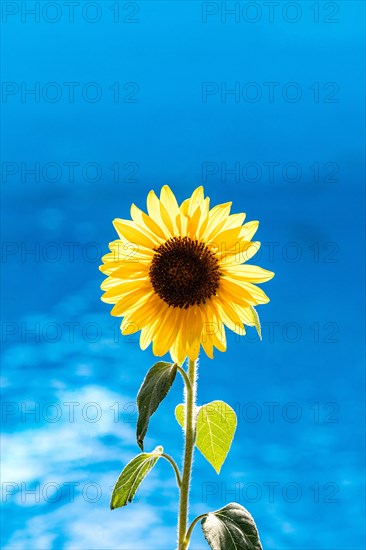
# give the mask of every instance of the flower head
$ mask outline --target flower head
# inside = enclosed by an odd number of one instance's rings
[[[226,350],[225,326],[238,334],[245,335],[245,325],[255,326],[260,334],[260,326],[258,316],[253,306],[269,302],[269,297],[254,283],[262,283],[272,278],[274,273],[246,263],[258,250],[261,244],[251,240],[257,229],[258,222],[248,222],[243,225],[245,214],[230,214],[231,203],[220,204],[210,209],[209,197],[204,197],[203,187],[199,187],[179,206],[173,193],[167,185],[161,189],[160,200],[152,190],[147,197],[147,214],[132,204],[131,209],[132,220],[115,219],[113,224],[120,238],[110,243],[110,253],[104,256],[101,271],[108,276],[100,287],[105,291],[101,300],[114,305],[111,315],[123,317],[121,328],[122,334],[131,334],[140,331],[140,347],[145,350],[152,341],[153,353],[160,357],[169,351],[174,361],[181,363],[187,356],[192,360],[197,359],[201,345],[209,357],[213,358],[213,349]]]

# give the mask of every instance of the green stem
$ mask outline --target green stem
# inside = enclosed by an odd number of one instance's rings
[[[174,470],[176,477],[177,482],[179,489],[181,486],[181,478],[178,466],[177,465],[173,458],[169,455],[165,453],[164,452],[161,456],[167,460],[172,466]]]
[[[188,507],[190,483],[196,432],[196,416],[195,411],[196,389],[196,362],[189,360],[188,377],[190,384],[186,384],[185,399],[185,440],[184,461],[181,485],[180,490],[180,500],[178,524],[178,550],[187,550],[189,541],[186,537],[187,532],[188,514]]]
[[[178,366],[177,367],[178,373],[179,371],[182,376],[186,387],[188,389],[192,388],[191,387],[191,383],[186,373],[182,367]]]
[[[191,524],[187,532],[186,539],[186,543],[188,544],[190,540],[193,530],[196,524],[202,519],[207,516],[207,512],[206,514],[199,515],[199,516],[195,518],[195,519]]]

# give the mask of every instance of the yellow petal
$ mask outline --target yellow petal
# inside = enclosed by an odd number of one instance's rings
[[[103,281],[101,285],[101,289],[105,291],[109,291],[108,290],[127,282],[131,281],[132,277],[128,277],[122,278],[109,277]],[[149,279],[144,276],[142,277],[134,277],[133,280],[137,279],[138,280],[142,282],[147,282]]]
[[[191,361],[195,361],[198,359],[200,348],[200,343],[199,341],[195,341],[192,345],[187,348],[187,354],[189,358]]]
[[[247,282],[244,282],[239,285],[249,294],[250,294],[255,301],[255,304],[264,304],[269,302],[270,300],[269,298],[262,289],[255,285]]]
[[[229,229],[221,232],[216,235],[214,239],[211,239],[210,246],[216,246],[222,255],[227,252],[239,252],[240,250],[239,233],[240,235],[241,228]]]
[[[227,281],[225,278],[220,281],[220,286],[217,293],[219,297],[222,301],[228,301],[241,304],[247,307],[251,305],[255,305],[256,303],[255,299],[252,296],[246,289],[244,289],[242,284],[237,284],[231,281]]]
[[[161,218],[163,222],[169,233],[169,238],[173,237],[177,232],[176,230],[176,226],[173,219],[172,220],[171,214],[166,208],[163,203],[160,202],[160,210]]]
[[[156,319],[156,320],[141,329],[140,340],[140,347],[143,351],[144,350],[149,346],[159,325],[160,321],[160,319]]]
[[[152,290],[148,291],[141,291],[141,293],[131,293],[123,296],[116,304],[111,311],[111,315],[115,316],[119,316],[124,315],[132,308],[134,309],[143,307],[146,302],[151,298],[153,294]]]
[[[219,351],[224,352],[226,351],[226,346],[227,344],[226,339],[226,335],[223,323],[219,323],[219,327],[217,332],[213,334],[212,339],[213,344]]]
[[[171,348],[170,353],[174,362],[180,363],[181,365],[187,356],[186,347],[186,343],[183,339],[181,330],[177,334],[176,340],[175,341]]]
[[[120,300],[125,294],[135,292],[141,290],[141,292],[148,290],[149,286],[145,278],[131,281],[127,281],[121,282],[121,280],[118,281],[118,284],[115,284],[104,293],[101,299],[105,302],[114,304]]]
[[[257,230],[259,225],[259,221],[250,221],[252,222],[248,222],[242,226],[242,229],[240,235],[239,234],[240,239],[247,241],[251,241],[252,237],[253,237]]]
[[[176,321],[178,313],[178,308],[169,308],[164,319],[154,337],[153,342],[153,353],[158,356],[164,355],[168,352],[176,338],[178,330]]]
[[[151,218],[136,206],[133,203],[131,206],[131,216],[135,223],[141,226],[150,237],[154,236],[155,240],[159,239],[158,242],[166,240],[167,237],[160,225],[159,225]]]
[[[160,200],[163,205],[164,205],[166,209],[170,214],[171,216],[175,218],[179,211],[179,207],[176,198],[174,194],[171,190],[168,185],[164,185],[161,190],[160,196]]]
[[[206,197],[204,201],[202,202],[200,207],[201,209],[201,220],[199,224],[199,226],[197,230],[197,239],[201,239],[207,227],[209,219],[209,211],[210,201],[209,197]]]
[[[219,252],[217,252],[220,262],[223,267],[238,266],[243,263],[251,259],[258,251],[260,247],[260,242],[256,241],[248,242],[244,244],[239,244],[238,251],[236,254],[235,249],[232,253],[225,251],[220,255]]]
[[[154,250],[130,242],[124,242],[119,239],[108,244],[111,251],[110,254],[103,257],[103,261],[123,261],[127,263],[136,263],[140,261],[145,261],[150,260],[154,254]]]
[[[203,310],[204,316],[204,320],[202,333],[201,338],[201,344],[205,352],[209,358],[213,359],[213,341],[212,334],[218,330],[218,324],[216,316],[215,311],[212,306],[212,301],[208,300]]]
[[[158,318],[160,323],[164,317],[165,313],[168,308],[168,305],[155,295],[150,295],[147,301],[143,303],[141,307],[139,303],[137,306],[130,309],[126,314],[121,326],[123,328],[124,324],[132,323],[139,327],[138,331],[139,330],[153,322]]]
[[[221,229],[229,215],[232,203],[228,202],[223,204],[218,205],[211,209],[209,213],[209,220],[205,231],[202,237],[207,241],[212,240]]]
[[[147,235],[147,234],[137,227],[135,223],[128,220],[116,219],[112,222],[121,239],[127,242],[135,244],[138,246],[140,245],[144,247],[153,249],[160,242],[156,239],[154,240]]]
[[[121,280],[148,277],[148,266],[141,263],[135,265],[123,263],[121,264],[105,264],[104,266],[100,266],[100,270],[107,275],[111,275],[113,279],[117,279]]]
[[[246,215],[245,213],[240,213],[238,214],[233,214],[229,216],[228,217],[225,222],[225,225],[223,226],[223,230],[226,230],[236,228],[242,226],[243,223],[245,219]]]
[[[258,266],[247,264],[237,266],[224,268],[221,270],[226,277],[240,281],[254,282],[259,283],[268,281],[274,277],[274,273]]]
[[[176,233],[175,226],[171,217],[171,215],[162,202],[158,198],[154,192],[155,191],[150,191],[147,198],[147,206],[149,215],[158,225],[162,226],[164,233],[168,238],[172,237]]]
[[[159,226],[161,222],[160,209],[160,202],[158,198],[153,190],[152,190],[148,193],[147,200],[147,208],[149,216],[150,216]]]
[[[193,346],[193,347],[199,343],[201,336],[203,323],[202,322],[201,310],[199,306],[195,305],[188,309],[187,326],[188,329],[187,334],[187,342],[188,346]]]
[[[194,213],[204,200],[204,193],[203,186],[199,186],[201,187],[196,188],[192,194],[190,199],[189,200],[188,215],[193,216]]]
[[[180,236],[183,237],[187,236],[188,219],[188,215],[186,215],[181,212],[177,215],[176,220],[176,225],[178,229],[179,233]]]
[[[188,216],[189,213],[190,199],[186,199],[181,203],[180,208],[180,213],[185,216]]]
[[[223,321],[228,328],[234,332],[241,334],[245,333],[244,325],[239,313],[237,312],[235,306],[226,300],[224,304],[221,300],[216,300],[216,306],[219,312],[219,316]]]
[[[201,218],[201,210],[199,206],[194,213],[193,216],[188,219],[187,228],[187,236],[188,236],[192,239],[196,239],[197,228],[198,228]]]
[[[201,342],[201,344],[207,356],[211,359],[215,358],[214,357],[213,352],[213,348],[212,337],[209,335],[205,335]]]

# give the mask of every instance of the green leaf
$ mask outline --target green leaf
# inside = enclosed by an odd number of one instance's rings
[[[185,416],[184,411],[185,407],[184,404],[180,404],[176,406],[175,411],[175,416],[178,423],[184,430],[185,428]]]
[[[206,459],[213,467],[217,473],[219,473],[228,453],[235,433],[237,422],[235,413],[233,409],[223,401],[214,401],[198,408],[197,423],[196,446]],[[179,424],[184,428],[185,423],[184,404],[179,404],[175,410],[175,415]]]
[[[168,393],[177,373],[177,365],[165,362],[157,362],[148,372],[141,386],[137,396],[138,416],[137,429],[136,436],[139,447],[143,450],[143,442],[148,429],[149,421],[151,417]]]
[[[149,453],[141,453],[131,460],[123,470],[117,481],[112,494],[110,505],[111,510],[127,505],[128,502],[132,502],[134,496],[141,483],[156,463],[163,453],[163,447],[157,446],[153,452]]]
[[[210,513],[202,519],[201,524],[205,538],[212,550],[262,550],[262,547],[254,520],[250,513],[242,506],[236,503],[231,503],[221,509]]]
[[[236,415],[233,409],[223,401],[214,401],[203,406],[198,413],[197,424],[197,447],[214,468],[219,475],[222,466],[230,449],[235,432],[237,423]]]

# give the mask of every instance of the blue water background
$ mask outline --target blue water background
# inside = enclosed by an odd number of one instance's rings
[[[284,2],[280,2],[271,23],[264,2],[254,2],[263,12],[254,24],[254,6],[236,22],[233,15],[222,21],[221,2],[207,8],[197,1],[137,2],[138,10],[120,1],[120,23],[113,22],[112,1],[97,2],[103,14],[94,24],[79,15],[86,2],[75,8],[75,21],[70,23],[63,1],[61,20],[52,24],[53,7],[36,23],[31,16],[11,15],[2,22],[2,80],[30,86],[55,82],[64,91],[61,99],[51,102],[52,88],[37,103],[32,96],[7,95],[2,105],[3,127],[2,233],[4,274],[2,290],[3,484],[2,547],[6,550],[149,550],[171,550],[175,546],[176,487],[168,463],[159,463],[143,484],[133,505],[109,512],[110,491],[123,466],[139,451],[133,439],[136,419],[135,396],[145,373],[155,360],[150,350],[141,352],[135,338],[119,336],[117,320],[109,316],[110,307],[100,301],[100,258],[115,235],[111,221],[116,217],[128,218],[131,201],[144,209],[146,193],[168,183],[181,201],[202,183],[213,204],[233,200],[233,212],[246,212],[248,220],[258,219],[262,253],[252,261],[276,272],[276,277],[264,286],[271,303],[258,309],[263,325],[263,342],[257,342],[253,328],[242,340],[228,335],[228,352],[200,358],[199,403],[222,399],[235,408],[239,419],[236,437],[219,478],[199,452],[196,456],[191,498],[191,517],[237,500],[254,514],[265,550],[364,549],[364,238],[363,227],[364,205],[364,3],[360,1],[319,2],[319,23],[314,22],[314,2],[300,1],[283,16]],[[146,441],[147,451],[160,444],[180,462],[182,438],[172,412],[181,399],[182,385],[179,379],[152,421]],[[204,82],[233,89],[236,81],[250,93],[259,88],[263,95],[258,101],[218,93],[202,98]],[[103,92],[99,102],[85,100],[80,91],[87,82],[96,82]],[[291,81],[302,92],[301,98],[294,102],[282,96],[283,89]],[[208,548],[198,525],[192,541],[192,550]],[[248,178],[222,173],[223,166],[249,169]],[[95,162],[101,170],[100,180],[93,182],[93,166],[85,177],[81,168]],[[23,170],[22,163],[41,166],[39,181]],[[69,102],[64,82],[77,82],[74,102]],[[114,102],[113,83],[119,82],[122,101]],[[276,82],[273,101],[268,100],[268,82]],[[66,163],[78,162],[72,182]],[[273,181],[268,176],[268,161],[276,163]],[[56,165],[44,176],[41,169],[50,162]],[[204,21],[201,10],[217,10]],[[294,17],[296,6],[301,8],[300,20],[291,22]],[[120,165],[119,182],[110,166]],[[259,165],[263,175],[255,181],[254,171]],[[314,162],[319,164],[319,182],[314,175]],[[136,102],[125,102],[131,91]],[[294,181],[299,165],[303,174]]]

